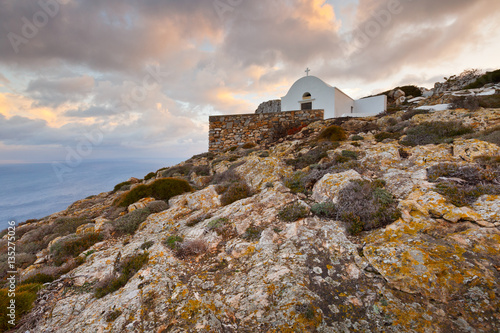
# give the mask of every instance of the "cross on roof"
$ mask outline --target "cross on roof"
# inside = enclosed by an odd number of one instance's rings
[[[308,68],[304,71],[308,74],[306,75],[309,76],[309,72],[312,71]]]

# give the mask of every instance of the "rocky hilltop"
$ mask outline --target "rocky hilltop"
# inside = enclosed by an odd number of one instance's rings
[[[378,332],[498,332],[500,326],[500,109],[480,109],[476,111],[461,109],[433,112],[412,110],[359,119],[336,119],[317,122],[269,144],[248,144],[215,154],[204,153],[176,166],[116,186],[115,190],[76,202],[65,211],[18,227],[18,247],[25,259],[19,288],[36,293],[14,332]]]

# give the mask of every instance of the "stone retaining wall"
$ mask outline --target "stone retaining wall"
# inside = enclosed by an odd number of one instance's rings
[[[302,111],[293,111],[264,114],[247,114],[219,116],[209,116],[209,151],[218,151],[249,142],[255,143],[259,143],[272,140],[278,129],[282,129],[290,127],[300,127],[324,119],[324,110],[306,110]]]

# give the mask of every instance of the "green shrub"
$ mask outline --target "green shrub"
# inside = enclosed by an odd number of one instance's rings
[[[259,227],[256,227],[252,225],[246,229],[244,234],[241,237],[246,240],[251,241],[255,241],[260,239],[263,229]]]
[[[440,163],[442,164],[435,165],[427,169],[427,175],[429,181],[434,182],[438,181],[440,177],[453,178],[459,178],[469,183],[473,184],[477,184],[482,181],[493,181],[495,177],[490,173],[483,169],[477,165],[464,165],[452,163]]]
[[[351,137],[351,140],[354,141],[363,141],[364,139],[365,138],[359,135],[355,135]]]
[[[132,183],[130,181],[126,181],[121,183],[120,183],[116,185],[115,186],[112,192],[114,193],[120,191],[124,187],[130,186]]]
[[[123,312],[119,310],[115,310],[107,313],[105,318],[107,323],[114,322],[122,313]]]
[[[56,277],[52,275],[41,273],[40,273],[35,274],[35,275],[23,280],[20,284],[20,285],[29,284],[34,284],[32,283],[41,284],[50,283],[56,279]]]
[[[201,176],[209,176],[210,174],[210,169],[209,165],[199,165],[201,166],[196,166],[192,168],[192,173],[196,173],[196,175]]]
[[[500,82],[500,69],[495,71],[486,73],[480,77],[474,82],[463,88],[465,89],[473,89],[480,88],[489,83],[496,83]]]
[[[407,121],[411,119],[416,115],[421,114],[428,114],[430,113],[429,110],[414,109],[410,109],[404,113],[401,117],[401,118],[403,121]]]
[[[149,253],[145,253],[137,254],[125,258],[116,266],[115,270],[116,272],[110,275],[102,281],[97,284],[94,294],[96,298],[101,298],[108,294],[118,290],[127,284],[130,278],[132,278],[144,265],[148,263],[149,259]]]
[[[173,178],[167,178],[165,179],[159,179],[148,185],[140,185],[123,195],[116,203],[119,207],[126,207],[146,197],[152,197],[158,200],[162,200],[167,201],[173,197],[193,190],[187,181]]]
[[[423,96],[421,91],[417,86],[413,85],[409,85],[405,86],[399,87],[396,89],[401,89],[404,93],[405,91],[405,96],[410,97],[408,96],[419,97]]]
[[[456,206],[461,207],[470,205],[476,201],[480,196],[485,195],[500,195],[500,186],[496,186],[491,184],[481,185],[482,184],[474,185],[460,185],[451,183],[441,182],[443,183],[438,183],[435,187],[436,192],[440,193],[442,195],[450,202]]]
[[[154,245],[154,241],[147,241],[143,243],[140,247],[142,250],[146,250],[153,246]]]
[[[222,194],[220,200],[222,205],[225,206],[233,203],[239,200],[252,196],[252,192],[248,185],[244,182],[237,182],[230,185],[226,191]]]
[[[102,236],[96,233],[89,233],[80,236],[74,237],[57,242],[51,246],[50,251],[52,255],[52,259],[55,264],[59,266],[71,258],[77,257],[81,253],[92,246],[96,243],[102,240]]]
[[[164,245],[173,250],[174,250],[179,246],[177,245],[181,243],[184,241],[182,237],[177,235],[173,235],[166,238],[163,242]]]
[[[402,133],[397,133],[399,132],[394,133],[386,132],[382,132],[378,133],[374,136],[376,141],[379,142],[381,142],[387,139],[398,140],[402,135]]]
[[[335,205],[330,201],[326,201],[328,202],[319,203],[312,205],[311,208],[312,213],[320,217],[329,218],[333,219],[337,217],[337,211]]]
[[[208,223],[206,229],[209,231],[217,231],[223,228],[228,224],[229,224],[229,219],[227,218],[218,218],[213,220]]]
[[[136,232],[140,225],[140,224],[144,222],[151,213],[151,212],[147,207],[142,209],[137,209],[123,216],[112,222],[113,228],[117,234],[117,236],[120,236],[128,234],[132,235]]]
[[[397,203],[391,194],[383,188],[383,182],[374,181],[374,182],[356,180],[352,181],[339,192],[336,205],[337,215],[342,221],[346,222],[348,229],[351,234],[356,235],[363,230],[370,230],[381,227],[391,223],[400,217],[400,212],[397,208]]]
[[[68,217],[59,217],[53,222],[54,226],[53,233],[59,236],[64,236],[75,233],[78,227],[82,225],[91,223],[92,221],[88,219],[82,217],[78,218]]]
[[[305,206],[301,204],[298,202],[294,202],[294,203],[285,207],[281,210],[279,211],[278,215],[281,220],[287,222],[294,222],[309,215],[309,209]]]
[[[188,176],[193,168],[193,164],[189,163],[186,163],[183,165],[171,167],[162,172],[162,177],[168,178],[177,175],[184,176]]]
[[[289,159],[285,161],[287,165],[291,165],[297,170],[302,169],[306,167],[314,164],[318,164],[322,159],[328,156],[327,152],[336,147],[330,143],[321,143],[321,144],[302,155],[297,156],[297,158],[293,159]]]
[[[29,284],[17,286],[15,294],[15,305],[16,323],[19,323],[22,316],[30,312],[37,297],[37,292],[43,287],[39,284],[33,283],[35,284]],[[0,316],[0,331],[4,332],[10,329],[15,328],[7,322],[11,319],[6,316],[7,307],[9,306],[10,298],[8,289],[0,289],[0,307],[2,310],[2,316]]]
[[[307,173],[300,171],[296,172],[290,176],[285,178],[284,181],[285,186],[289,188],[293,194],[301,193],[306,193],[306,186],[305,179],[307,175]]]
[[[151,172],[147,174],[144,178],[144,180],[149,180],[156,177],[156,172]]]
[[[438,144],[452,141],[452,138],[470,133],[473,133],[472,128],[464,126],[460,122],[456,121],[444,122],[438,121],[436,122],[426,122],[408,129],[406,138],[400,141],[401,144],[408,146],[414,146],[432,144]]]
[[[323,130],[318,136],[319,140],[325,140],[333,142],[342,141],[347,139],[347,137],[346,133],[342,128],[342,127],[336,125],[332,125]]]

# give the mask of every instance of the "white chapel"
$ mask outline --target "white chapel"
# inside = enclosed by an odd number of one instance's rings
[[[324,119],[346,116],[357,117],[371,116],[386,111],[387,105],[387,96],[383,95],[355,100],[350,97],[339,89],[328,84],[314,76],[309,76],[309,69],[306,69],[307,76],[303,77],[294,83],[286,95],[281,98],[281,111],[324,109]]]

